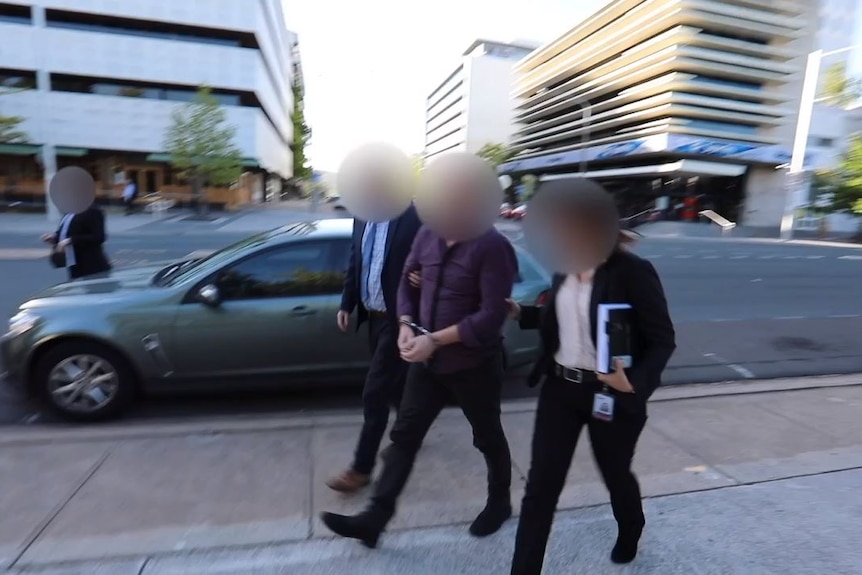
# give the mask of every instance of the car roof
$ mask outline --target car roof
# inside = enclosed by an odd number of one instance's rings
[[[267,243],[278,243],[300,239],[324,239],[347,238],[352,237],[353,223],[353,218],[335,218],[299,222],[286,225],[263,233],[263,240]]]

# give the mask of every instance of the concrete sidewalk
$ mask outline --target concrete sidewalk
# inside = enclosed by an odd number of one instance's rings
[[[358,429],[358,417],[333,415],[287,420],[218,421],[163,427],[130,424],[88,428],[18,428],[0,434],[0,569],[58,574],[255,573],[325,574],[330,573],[504,573],[515,522],[502,533],[483,542],[468,538],[465,526],[484,504],[484,464],[472,446],[468,427],[459,412],[447,411],[432,429],[389,535],[378,553],[366,552],[350,542],[332,541],[316,519],[321,510],[348,512],[362,508],[366,495],[346,499],[329,491],[322,483],[349,460]],[[643,556],[630,572],[669,575],[680,573],[852,573],[858,564],[828,553],[846,553],[862,533],[859,521],[847,532],[859,512],[858,472],[783,482],[779,480],[862,468],[862,376],[669,388],[657,394],[635,463],[649,502],[650,527]],[[604,505],[607,495],[593,467],[586,440],[582,442],[560,505],[562,512],[549,573],[582,572],[571,565],[585,563],[590,572],[603,573],[614,525]],[[527,469],[533,417],[531,402],[508,405],[503,418],[512,449],[516,482],[514,500],[519,502]],[[835,549],[811,547],[827,540]]]
[[[160,217],[140,211],[126,217],[121,211],[112,210],[107,213],[106,221],[109,235],[140,234],[153,233],[160,234],[167,233],[174,234],[189,231],[196,233],[237,233],[250,234],[275,228],[286,224],[323,218],[345,217],[345,213],[332,210],[330,206],[321,205],[315,213],[303,202],[284,202],[273,207],[263,207],[253,206],[237,212],[211,212],[211,221],[189,221],[192,212],[186,210],[169,212]],[[27,234],[37,237],[46,231],[50,231],[56,227],[44,214],[30,214],[0,213],[0,233]]]

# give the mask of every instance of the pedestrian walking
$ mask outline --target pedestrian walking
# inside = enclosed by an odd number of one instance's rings
[[[345,278],[340,309],[337,314],[337,326],[343,332],[348,332],[351,314],[357,310],[357,331],[362,323],[368,323],[371,360],[363,391],[364,422],[358,440],[352,464],[348,469],[326,483],[331,489],[345,493],[351,493],[369,484],[379,449],[389,421],[390,408],[399,406],[406,374],[406,363],[401,359],[397,343],[399,328],[396,303],[404,266],[420,224],[415,208],[411,205],[402,215],[389,221],[367,223],[355,218],[351,253]]]
[[[540,575],[555,511],[582,429],[587,427],[594,457],[608,492],[619,531],[610,556],[614,563],[628,563],[635,559],[645,520],[638,481],[631,468],[637,442],[647,420],[647,399],[660,384],[662,373],[675,348],[675,335],[661,282],[652,264],[621,246],[631,240],[619,232],[619,216],[611,196],[597,184],[581,179],[551,181],[543,185],[528,217],[541,218],[534,229],[543,229],[551,236],[560,273],[554,274],[548,302],[544,308],[512,305],[512,314],[524,329],[539,329],[543,351],[527,382],[533,387],[543,381],[535,420],[531,464],[521,510],[511,571],[512,575]],[[631,368],[618,361],[612,373],[597,373],[597,309],[600,304],[629,304]]]
[[[104,244],[107,238],[104,213],[99,207],[92,205],[81,213],[68,213],[64,215],[56,232],[44,234],[41,240],[53,246],[51,260],[55,267],[62,267],[66,269],[70,280],[111,271],[111,265],[104,251]]]
[[[125,207],[125,215],[131,215],[134,211],[134,203],[137,196],[137,189],[135,183],[129,178],[127,178],[125,187],[123,193],[123,200]]]
[[[403,399],[390,436],[392,442],[384,459],[384,466],[367,509],[354,517],[325,512],[321,520],[337,535],[360,540],[367,547],[376,547],[380,536],[395,513],[397,501],[410,476],[416,456],[429,429],[450,398],[454,397],[472,427],[474,445],[484,456],[488,470],[488,495],[486,505],[470,526],[470,534],[480,537],[495,533],[510,516],[511,456],[500,418],[500,408],[503,367],[502,329],[508,313],[508,302],[517,273],[517,262],[513,247],[505,237],[492,227],[469,238],[439,234],[426,224],[418,232],[405,266],[398,297],[398,311],[401,322],[398,344],[403,358],[410,363]],[[470,200],[476,197],[476,189],[491,182],[502,196],[494,170],[483,164],[480,174],[466,174],[458,181],[447,182],[447,196],[458,202],[442,198],[433,206],[441,222],[465,221],[475,207]],[[501,202],[495,198],[496,206],[482,198],[495,211]],[[411,285],[418,271],[419,289]]]

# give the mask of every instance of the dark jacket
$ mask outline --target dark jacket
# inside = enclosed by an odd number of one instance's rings
[[[415,207],[411,205],[406,212],[399,217],[390,221],[385,248],[384,264],[381,276],[382,288],[387,311],[397,321],[397,303],[398,291],[404,265],[409,254],[416,234],[421,226]],[[362,250],[362,241],[366,222],[355,218],[354,222],[352,246],[342,294],[341,310],[351,312],[358,310],[357,327],[367,319],[367,312],[361,302]]]
[[[634,409],[645,409],[646,401],[661,383],[662,373],[675,349],[675,333],[661,282],[653,264],[624,249],[619,249],[595,272],[590,306],[591,332],[595,344],[598,305],[602,303],[629,303],[632,307],[632,367],[626,370],[627,377],[635,390],[635,394],[619,394],[621,406],[625,404]],[[556,312],[556,294],[565,277],[555,273],[547,302],[544,307],[522,306],[520,324],[523,329],[539,329],[542,349],[540,357],[529,376],[528,383],[531,387],[537,385],[553,370],[555,355],[559,348],[558,318]]]
[[[74,251],[75,264],[69,268],[70,277],[77,278],[111,271],[111,266],[104,251],[103,246],[107,238],[104,214],[100,208],[93,206],[83,212],[74,215],[68,229],[68,237],[71,241],[71,246]],[[56,246],[59,241],[62,225],[55,233],[53,242]]]

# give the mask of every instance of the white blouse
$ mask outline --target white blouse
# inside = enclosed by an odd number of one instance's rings
[[[565,367],[594,371],[596,367],[596,352],[591,333],[591,326],[589,310],[593,286],[592,278],[593,274],[589,273],[582,281],[576,274],[567,275],[557,293],[555,302],[560,344],[559,350],[555,353],[555,361]]]

